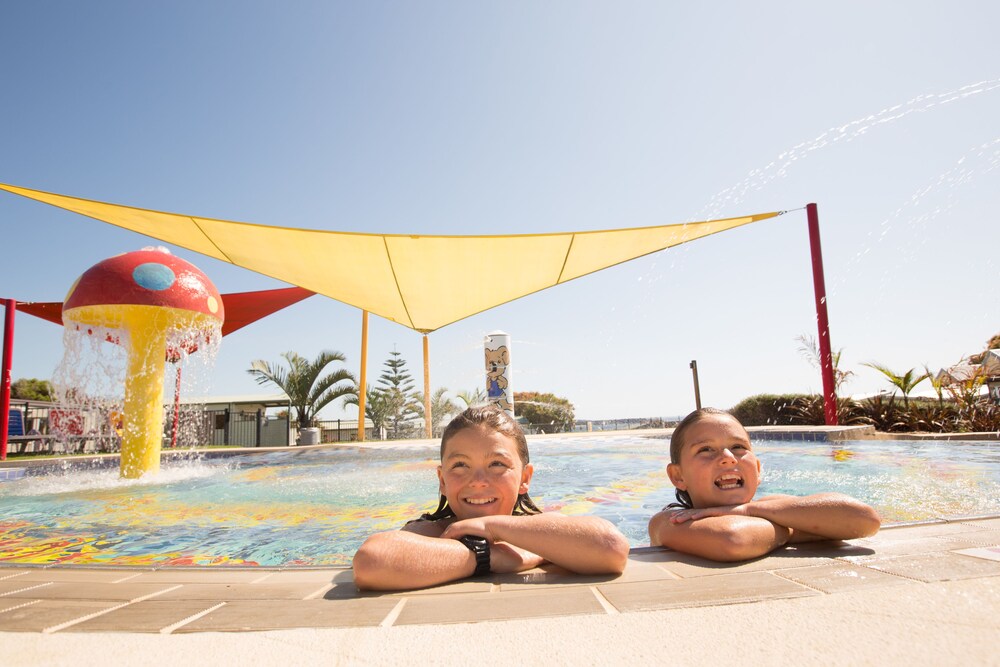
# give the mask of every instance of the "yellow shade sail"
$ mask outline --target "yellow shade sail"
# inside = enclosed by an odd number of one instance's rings
[[[726,219],[640,228],[544,234],[473,236],[438,236],[358,233],[287,228],[221,220],[141,209],[1,184],[0,189],[68,210],[279,279],[375,314],[418,331],[426,333],[488,309],[608,267],[702,237],[779,215],[779,211]],[[507,260],[506,268],[495,266],[497,256]]]

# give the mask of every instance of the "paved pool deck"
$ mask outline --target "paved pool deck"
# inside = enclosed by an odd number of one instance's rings
[[[612,664],[630,660],[695,665],[734,661],[744,664],[827,664],[1000,665],[1000,516],[941,519],[917,524],[885,527],[874,537],[846,542],[797,545],[742,564],[719,564],[660,548],[633,548],[625,572],[619,577],[584,577],[551,567],[512,575],[494,575],[406,593],[362,593],[354,586],[350,568],[175,568],[143,569],[0,566],[0,661],[5,665],[318,664],[476,664],[498,660],[511,665]]]

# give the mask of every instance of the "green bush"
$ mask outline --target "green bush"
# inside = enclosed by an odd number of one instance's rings
[[[768,394],[761,394],[745,398],[729,411],[745,426],[790,425],[803,423],[798,419],[793,407],[797,401],[808,397],[802,394],[784,394],[780,395]]]

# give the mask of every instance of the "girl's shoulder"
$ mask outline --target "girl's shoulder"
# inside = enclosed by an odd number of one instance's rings
[[[661,513],[673,514],[673,513],[691,508],[678,502],[674,502],[665,506],[660,512]]]
[[[449,517],[444,519],[430,520],[421,518],[409,521],[401,528],[401,530],[429,537],[439,537],[450,524],[454,522],[454,517]]]

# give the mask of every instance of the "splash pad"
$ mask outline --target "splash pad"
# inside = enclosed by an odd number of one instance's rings
[[[63,307],[63,319],[67,330],[100,337],[123,347],[127,357],[122,411],[120,477],[134,479],[159,470],[164,418],[164,369],[166,361],[174,361],[220,339],[224,310],[220,294],[205,274],[191,264],[162,249],[145,249],[108,258],[88,269],[70,289]],[[65,390],[72,394],[77,388],[69,387]]]

